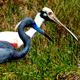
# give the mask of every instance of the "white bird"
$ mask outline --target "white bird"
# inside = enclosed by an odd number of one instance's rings
[[[65,26],[59,21],[55,15],[52,10],[46,7],[45,7],[40,11],[42,12],[39,12],[36,16],[34,20],[38,26],[39,28],[41,26],[44,21],[54,21],[55,22],[66,29],[74,38],[78,41],[77,37]],[[20,38],[18,34],[18,32],[6,31],[4,32],[0,32],[0,40],[3,41],[7,41],[11,43],[15,48],[20,48],[21,45],[23,45],[23,42]],[[33,38],[35,35],[37,31],[32,28],[30,28],[27,32],[26,30],[26,34],[31,38]],[[15,29],[18,27],[21,22],[21,21],[16,25]]]

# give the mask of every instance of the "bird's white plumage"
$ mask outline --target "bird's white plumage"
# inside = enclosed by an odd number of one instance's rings
[[[18,32],[11,32],[7,31],[5,32],[0,32],[0,41],[7,41],[11,43],[17,43],[18,44],[17,47],[20,47],[21,43],[22,45],[23,43],[18,34]],[[5,36],[5,37],[4,38],[4,36]]]
[[[47,15],[50,11],[51,12],[53,13],[54,12],[50,9],[46,7],[45,7],[41,10],[47,13]]]

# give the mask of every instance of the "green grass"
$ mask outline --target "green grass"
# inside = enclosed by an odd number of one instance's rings
[[[80,74],[80,72],[78,72],[78,67],[80,55],[80,41],[77,42],[77,41],[73,39],[73,37],[62,28],[58,25],[54,23],[46,21],[42,26],[41,28],[44,29],[47,34],[53,39],[53,43],[48,40],[41,35],[42,34],[37,33],[37,34],[32,40],[32,44],[31,49],[29,52],[30,56],[26,56],[26,60],[27,62],[25,65],[23,60],[20,60],[16,62],[8,62],[5,64],[6,68],[3,67],[3,65],[0,65],[0,79],[3,80],[55,80],[61,77],[60,75],[72,72]],[[26,17],[30,17],[34,19],[37,13],[38,12],[45,6],[51,8],[61,22],[69,28],[78,38],[80,40],[80,19],[80,8],[79,4],[80,4],[79,0],[69,0],[71,1],[65,0],[61,0],[63,1],[57,0],[35,0],[33,5],[33,1],[31,0],[19,0],[8,0],[4,1],[4,2],[1,0],[2,1],[0,7],[0,27],[0,31],[14,31],[14,28],[17,23],[22,19]],[[45,30],[44,28],[45,26]],[[61,80],[63,80],[62,78]]]

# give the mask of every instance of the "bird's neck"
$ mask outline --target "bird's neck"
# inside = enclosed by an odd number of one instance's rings
[[[41,19],[40,13],[38,13],[35,18],[34,20],[38,27],[40,27],[45,20],[42,18]]]
[[[19,51],[14,51],[14,53],[12,57],[12,60],[17,60],[22,58],[25,57],[28,52],[29,52],[31,44],[31,40],[29,36],[28,37],[24,31],[25,26],[23,27],[24,26],[20,26],[18,29],[18,33],[21,39],[24,43],[24,47],[21,51],[17,52]]]
[[[44,19],[40,17],[40,13],[38,13],[35,18],[34,20],[38,27],[40,27],[45,20]],[[29,37],[33,38],[35,35],[37,31],[32,28],[30,28],[26,33]]]
[[[24,33],[24,29],[21,25],[18,30],[18,33],[21,39],[24,43],[24,47],[28,45],[28,41],[30,40],[30,37],[26,35],[25,31]]]

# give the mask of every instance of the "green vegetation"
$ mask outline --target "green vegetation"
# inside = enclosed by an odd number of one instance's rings
[[[76,73],[80,75],[80,72],[78,71],[78,67],[80,55],[80,41],[77,41],[73,39],[73,37],[62,28],[58,25],[54,23],[46,21],[47,22],[44,22],[41,28],[52,38],[54,42],[53,43],[48,40],[38,33],[37,34],[32,40],[32,44],[31,49],[29,52],[29,55],[31,56],[26,56],[26,59],[27,63],[25,64],[23,60],[23,59],[16,62],[7,62],[4,66],[2,65],[0,65],[0,80],[64,80],[61,75],[64,74],[65,76],[70,73]],[[14,28],[17,23],[22,19],[26,17],[30,17],[33,19],[34,19],[37,13],[45,6],[51,8],[60,21],[70,29],[78,38],[80,40],[80,1],[78,0],[0,0],[0,31],[14,31]],[[66,79],[66,80],[70,80],[69,79]],[[73,80],[74,79],[70,79],[71,80]],[[5,67],[6,65],[6,69]]]

